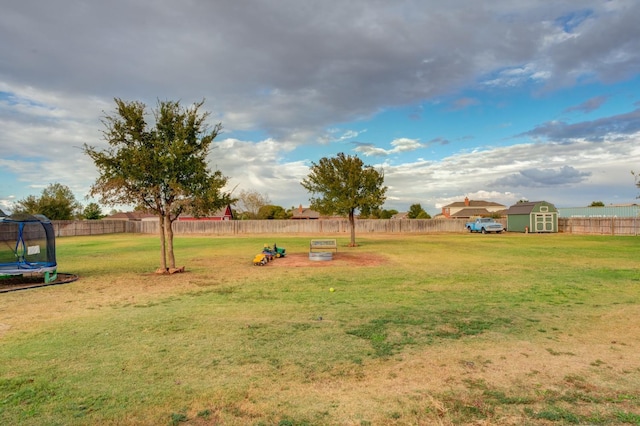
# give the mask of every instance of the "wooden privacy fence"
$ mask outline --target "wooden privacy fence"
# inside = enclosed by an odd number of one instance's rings
[[[91,220],[74,221],[52,221],[56,237],[71,236],[81,236],[105,234],[120,233],[126,233],[139,232],[136,228],[136,223],[127,221]]]
[[[640,235],[640,217],[616,218],[617,217],[598,218],[590,217],[592,218],[559,218],[558,224],[559,232],[575,234],[617,235],[635,236]]]
[[[347,219],[332,219],[330,220],[257,220],[235,221],[192,221],[174,222],[173,229],[175,234],[214,234],[218,235],[255,234],[277,234],[281,233],[302,234],[337,234],[350,232],[350,226]],[[429,233],[452,232],[467,232],[464,226],[466,221],[461,219],[411,220],[386,220],[365,219],[356,221],[356,234],[373,233]],[[138,222],[137,227],[137,232],[144,233],[158,233],[158,222]]]
[[[174,234],[205,234],[226,235],[259,234],[339,234],[350,232],[350,226],[347,219],[333,219],[329,220],[257,220],[235,221],[177,221],[173,223]],[[356,234],[373,233],[420,233],[467,232],[464,226],[467,220],[459,219],[445,219],[381,220],[356,220]],[[157,234],[158,230],[158,221],[99,221],[53,221],[56,236],[93,235],[112,233],[134,233]]]
[[[222,221],[191,221],[173,222],[174,234],[242,235],[247,234],[310,234],[317,235],[350,233],[350,226],[347,219],[330,220],[272,220]],[[419,219],[385,220],[364,219],[356,221],[356,235],[379,233],[383,234],[424,233],[463,233],[467,232],[464,226],[467,220],[461,219]],[[158,234],[158,221],[145,221],[137,222],[97,220],[95,221],[53,221],[56,236],[75,236],[117,233],[135,233]],[[558,218],[558,232],[576,234],[619,235],[640,236],[640,218]],[[506,218],[498,220],[506,227]]]

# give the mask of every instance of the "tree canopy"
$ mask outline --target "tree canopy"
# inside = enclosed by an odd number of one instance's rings
[[[238,196],[237,205],[241,209],[240,216],[244,219],[258,219],[260,209],[271,204],[268,194],[262,194],[254,190],[241,190]]]
[[[421,204],[417,203],[418,204],[412,204],[409,209],[407,216],[410,219],[429,219],[432,217],[422,208]]]
[[[23,199],[16,202],[13,210],[13,214],[23,213],[26,214],[41,214],[52,220],[72,220],[79,213],[81,206],[68,186],[58,183],[53,183],[46,187],[42,192],[40,197],[30,195]]]
[[[360,213],[359,217],[365,219],[365,218],[376,219],[389,219],[396,214],[398,214],[398,210],[392,209],[388,210],[379,208],[371,209],[366,206],[364,206],[360,209]]]
[[[149,125],[146,118],[147,112],[146,104],[136,101],[125,101],[115,98],[116,112],[103,118],[103,136],[109,147],[103,150],[84,144],[84,152],[91,157],[99,171],[99,177],[91,188],[90,194],[99,197],[102,204],[111,205],[133,204],[137,208],[155,213],[160,221],[161,269],[167,270],[167,257],[169,268],[175,268],[175,259],[173,249],[173,235],[171,224],[183,213],[199,216],[208,214],[231,203],[230,194],[222,191],[228,180],[219,170],[212,171],[208,168],[207,160],[212,142],[221,130],[221,123],[210,128],[206,123],[209,113],[200,111],[204,101],[198,102],[187,108],[182,107],[179,101],[159,101],[153,112],[154,123]]]
[[[289,219],[291,215],[286,211],[283,207],[275,205],[266,205],[259,208],[257,219]]]
[[[93,202],[87,205],[84,209],[82,215],[85,220],[98,220],[104,217],[104,215],[100,207],[97,203]]]
[[[311,208],[325,215],[335,214],[348,217],[351,228],[351,238],[350,245],[355,247],[355,214],[356,210],[374,211],[384,204],[387,187],[383,185],[384,181],[384,173],[370,166],[366,166],[357,156],[351,156],[340,153],[331,158],[324,157],[317,163],[312,163],[309,174],[300,184],[312,194],[310,200]]]

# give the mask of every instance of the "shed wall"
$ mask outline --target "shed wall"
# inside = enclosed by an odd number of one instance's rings
[[[530,226],[530,217],[527,213],[526,215],[508,215],[507,220],[507,231],[512,232],[525,232],[525,228]]]

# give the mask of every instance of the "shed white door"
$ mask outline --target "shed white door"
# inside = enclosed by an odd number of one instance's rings
[[[554,214],[536,213],[535,216],[535,232],[555,232],[554,225]]]

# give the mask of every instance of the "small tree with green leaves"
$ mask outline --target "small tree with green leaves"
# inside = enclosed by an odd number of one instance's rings
[[[360,218],[379,219],[390,219],[394,215],[398,213],[398,211],[394,209],[389,210],[385,209],[377,208],[372,210],[364,207],[360,211]]]
[[[356,246],[355,237],[355,211],[363,209],[372,211],[377,209],[384,204],[387,187],[383,185],[384,181],[384,173],[364,164],[357,156],[349,156],[339,152],[335,157],[330,158],[324,157],[317,163],[312,163],[309,175],[300,184],[312,194],[310,201],[312,209],[326,215],[335,214],[348,217],[351,229],[350,246]]]
[[[412,219],[429,219],[432,217],[422,208],[421,204],[417,203],[419,204],[413,204],[411,205],[407,214],[407,218]]]
[[[290,215],[283,207],[275,205],[267,205],[260,207],[257,217],[262,220],[266,219],[270,220],[275,219],[286,219],[290,218]]]
[[[87,205],[84,209],[82,213],[82,217],[86,220],[98,220],[103,218],[104,216],[100,207],[97,203],[93,202]]]
[[[399,213],[397,210],[393,209],[384,209],[382,210],[381,210],[379,218],[382,219],[390,219],[395,215]]]
[[[228,180],[218,171],[211,171],[207,164],[211,144],[222,128],[219,123],[210,129],[206,123],[209,113],[199,111],[205,101],[193,104],[190,108],[183,108],[178,101],[159,101],[153,113],[155,123],[149,126],[146,119],[146,106],[140,102],[128,102],[115,98],[116,112],[112,115],[108,115],[102,120],[105,127],[103,134],[110,147],[102,151],[85,144],[84,151],[94,162],[100,174],[89,195],[99,196],[104,205],[122,205],[133,204],[139,209],[153,212],[158,216],[161,248],[161,269],[175,268],[172,224],[182,212],[198,216],[206,215],[233,202],[229,194],[222,191]]]
[[[81,206],[68,186],[58,183],[54,183],[45,188],[42,192],[40,197],[30,195],[16,203],[13,209],[14,214],[20,213],[27,214],[41,214],[52,220],[72,220],[80,210]]]
[[[606,205],[601,201],[593,201],[590,205],[589,207],[603,207]]]

